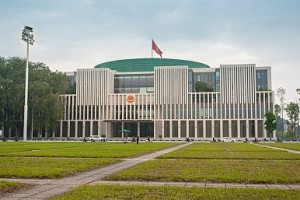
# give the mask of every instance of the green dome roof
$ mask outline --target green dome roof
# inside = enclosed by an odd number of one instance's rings
[[[205,64],[193,61],[183,60],[178,59],[160,58],[138,58],[134,59],[128,59],[111,61],[99,64],[94,67],[97,68],[108,68],[112,70],[115,70],[119,72],[137,72],[150,71],[154,71],[154,67],[157,66],[187,66],[190,68],[209,68],[209,66]]]

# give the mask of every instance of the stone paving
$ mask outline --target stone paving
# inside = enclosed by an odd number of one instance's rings
[[[286,151],[292,153],[300,154],[300,151],[299,151],[288,149],[276,147],[266,145],[258,144],[253,144],[255,145],[263,147],[265,147],[277,150],[281,150]]]
[[[154,159],[157,157],[175,150],[188,146],[193,143],[188,143],[181,145],[156,152],[135,158],[129,159],[125,159],[124,161],[117,163],[98,169],[81,173],[68,177],[56,180],[50,179],[8,179],[4,178],[0,179],[1,180],[14,181],[23,183],[27,183],[38,184],[30,189],[21,191],[14,193],[8,194],[0,198],[0,200],[5,199],[17,200],[24,199],[37,200],[46,199],[51,197],[56,196],[73,189],[81,185],[85,184],[89,184],[93,185],[98,184],[107,184],[130,185],[140,185],[163,186],[161,185],[170,186],[197,187],[213,187],[256,188],[262,188],[269,189],[267,188],[288,189],[300,189],[300,184],[253,184],[221,183],[207,183],[178,182],[149,182],[127,181],[102,181],[103,178],[116,172],[120,171],[138,164],[144,162]],[[296,153],[300,153],[299,151],[287,150]],[[285,150],[287,149],[276,148],[274,149]],[[268,147],[270,146],[258,145],[261,146]]]

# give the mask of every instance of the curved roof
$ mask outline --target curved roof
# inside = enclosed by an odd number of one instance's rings
[[[111,61],[102,63],[95,66],[95,68],[108,68],[112,70],[115,70],[119,72],[135,72],[154,71],[154,66],[187,66],[190,68],[209,68],[209,66],[205,64],[193,61],[183,60],[178,59],[160,58],[137,58],[133,59],[127,59]]]

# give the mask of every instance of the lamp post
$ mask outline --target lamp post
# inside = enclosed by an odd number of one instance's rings
[[[24,113],[24,119],[23,136],[23,141],[26,141],[27,139],[27,125],[28,107],[28,77],[29,71],[28,67],[29,57],[29,44],[32,45],[33,45],[34,41],[33,36],[33,28],[28,26],[24,26],[24,28],[22,34],[22,40],[26,42],[27,44],[27,50],[26,67],[25,85],[25,96]]]
[[[300,126],[300,122],[299,124],[300,118],[300,114],[299,112],[298,123],[298,128],[297,132],[298,140],[300,140],[300,132],[299,134]],[[300,89],[296,89],[296,91],[299,96],[300,97]],[[300,108],[300,98],[298,100],[297,98],[297,101]]]

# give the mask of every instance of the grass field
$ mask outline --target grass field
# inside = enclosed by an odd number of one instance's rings
[[[142,163],[131,168],[114,174],[106,178],[108,180],[125,180],[148,181],[177,181],[200,182],[212,182],[251,183],[300,183],[300,155],[283,151],[271,149],[250,144],[238,143],[195,143],[189,146],[167,154],[155,160]]]
[[[300,160],[300,154],[296,154],[283,151],[279,150],[275,150],[264,147],[256,146],[252,144],[244,143],[196,143],[185,148],[172,152],[161,157],[161,158],[182,159],[241,159],[245,160],[245,159],[249,160],[253,159],[266,160]]]
[[[25,189],[32,187],[34,186],[31,184],[24,184],[15,182],[1,181],[0,182],[0,196],[4,195],[4,194],[13,192],[18,190]]]
[[[0,160],[0,177],[5,178],[59,178],[81,172],[89,170],[108,165],[114,163],[118,161],[117,159],[101,158],[88,158],[84,159],[78,158],[75,159],[71,158],[54,158],[38,157],[34,158],[22,157],[2,157]]]
[[[125,158],[132,157],[152,152],[177,145],[181,143],[154,143],[142,142],[138,144],[129,142],[130,143],[125,143],[119,142],[115,143],[109,142],[100,142],[96,143],[84,142],[22,142],[18,142],[14,143],[8,142],[2,142],[0,145],[0,157],[59,157],[82,158]]]
[[[282,148],[293,150],[300,151],[300,143],[270,143],[265,145],[272,146]]]
[[[109,185],[97,185],[93,186],[83,186],[76,189],[59,197],[53,198],[51,200],[87,200],[100,199],[141,200],[172,200],[178,199],[183,200],[201,199],[212,200],[223,199],[230,200],[242,199],[253,200],[286,200],[292,200],[300,199],[300,194],[299,190],[291,190],[269,189],[262,189],[240,188],[207,188],[187,187],[149,186],[131,186]]]
[[[269,161],[261,160],[224,160],[212,159],[206,160],[200,159],[156,159],[158,160],[149,161],[125,170],[114,174],[106,178],[108,180],[124,180],[147,181],[174,181],[193,182],[238,183],[300,183],[300,160],[294,161],[273,160]]]
[[[149,143],[143,142],[137,145],[136,143],[113,143],[109,142],[105,143],[62,142],[0,142],[0,177],[11,178],[58,178],[93,169],[111,164],[120,161],[121,158],[127,158],[152,152],[180,144],[178,143]]]

